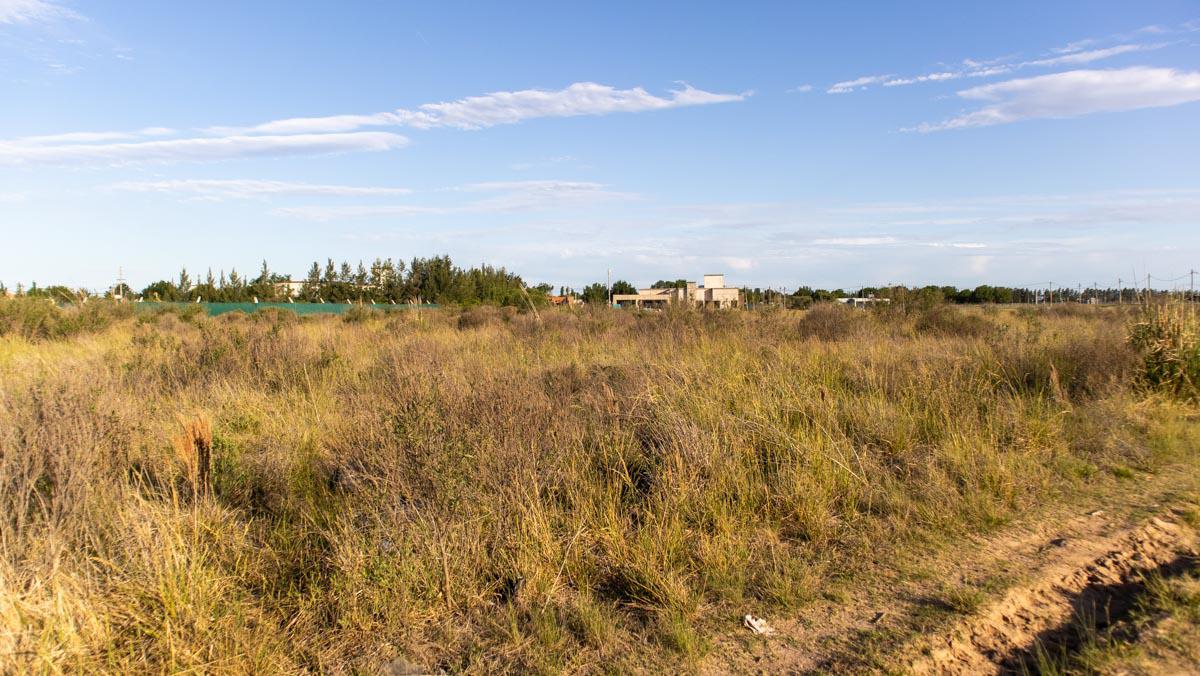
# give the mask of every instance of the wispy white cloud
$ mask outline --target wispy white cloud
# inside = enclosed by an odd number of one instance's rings
[[[926,123],[905,131],[927,132],[1002,124],[1036,118],[1067,118],[1102,112],[1113,112],[1178,105],[1200,99],[1200,72],[1182,72],[1168,68],[1131,67],[1111,70],[1076,70],[991,84],[958,91],[958,96],[968,100],[991,102],[982,108],[938,123]]]
[[[1055,47],[1050,49],[1051,52],[1059,54],[1066,54],[1080,51],[1097,43],[1097,39],[1087,38],[1068,43],[1060,47]]]
[[[376,216],[435,216],[470,213],[506,213],[544,210],[610,201],[638,199],[636,194],[614,191],[602,184],[589,182],[546,180],[502,181],[473,183],[446,188],[438,192],[484,193],[492,196],[464,203],[440,205],[420,205],[416,204],[388,205],[303,206],[273,209],[274,214],[319,221]]]
[[[483,192],[516,191],[547,194],[583,193],[594,193],[605,189],[604,184],[593,182],[551,180],[521,180],[519,181],[495,181],[471,183],[453,187],[451,190],[467,192]]]
[[[813,91],[813,85],[809,84],[803,84],[787,90],[787,93],[807,93]]]
[[[884,82],[894,77],[888,73],[884,75],[874,75],[864,76],[850,80],[835,83],[827,89],[827,93],[836,94],[846,93],[865,88],[870,85]]]
[[[907,78],[892,78],[884,81],[882,85],[886,87],[900,86],[932,81],[937,81],[955,79],[965,76],[965,71],[954,72],[952,71],[941,71]]]
[[[268,196],[390,196],[411,194],[411,189],[396,187],[356,186],[246,179],[181,179],[177,180],[119,182],[111,185],[109,189],[133,192],[181,194],[209,200],[219,200],[228,198],[243,199]]]
[[[470,130],[515,123],[537,118],[603,115],[619,112],[637,112],[742,101],[750,94],[725,94],[709,92],[684,84],[682,89],[671,90],[668,96],[656,96],[639,87],[625,90],[591,82],[579,82],[559,90],[533,89],[497,92],[464,98],[456,101],[424,104],[416,108],[361,115],[340,115],[276,120],[237,131],[252,133],[315,133],[350,130],[378,126],[405,126],[418,129],[445,127]],[[229,132],[228,128],[215,128],[215,132]]]
[[[927,242],[923,245],[935,248],[969,249],[982,249],[987,248],[987,244],[976,242]]]
[[[394,133],[379,131],[359,131],[366,128],[403,126],[420,129],[443,127],[462,129],[479,129],[544,117],[563,117],[658,110],[744,100],[751,93],[723,94],[704,91],[686,84],[664,96],[652,95],[642,88],[622,89],[583,81],[555,91],[532,89],[510,92],[499,92],[443,103],[425,104],[414,110],[276,120],[250,127],[211,127],[200,131],[201,136],[149,142],[141,137],[171,134],[172,130],[155,127],[135,132],[78,132],[0,140],[0,164],[95,162],[116,164],[137,162],[226,159],[235,157],[325,153],[358,150],[388,150],[406,145],[408,138]]]
[[[23,142],[0,142],[0,165],[97,163],[115,165],[153,162],[208,161],[252,157],[275,157],[302,154],[323,154],[356,151],[380,151],[400,148],[408,143],[408,139],[396,134],[384,132],[356,132],[348,133],[249,136],[243,135],[113,143],[58,143],[34,144]]]
[[[1081,65],[1127,53],[1160,49],[1168,45],[1165,43],[1156,43],[1154,44],[1131,44],[1119,45],[1107,48],[1084,51],[1079,51],[1048,58],[1034,60],[1018,64],[1017,68],[1029,66],[1041,66],[1046,67],[1062,65]]]
[[[893,87],[966,78],[980,78],[1011,74],[1027,68],[1038,67],[1045,68],[1067,65],[1079,66],[1129,53],[1155,50],[1170,46],[1172,42],[1140,43],[1133,41],[1150,34],[1176,34],[1194,31],[1193,22],[1189,22],[1170,27],[1148,26],[1131,33],[1110,36],[1104,39],[1090,38],[1073,41],[1062,46],[1050,48],[1044,57],[1022,60],[1013,55],[983,61],[965,58],[960,64],[944,67],[936,71],[912,76],[882,76],[872,75],[833,84],[827,91],[831,93],[845,93],[866,89],[874,85]],[[1122,43],[1106,47],[1097,47],[1101,44],[1115,42]]]
[[[1021,62],[1003,63],[992,62],[983,64],[969,60],[964,62],[964,68],[956,70],[944,70],[916,76],[891,78],[881,83],[885,87],[891,87],[968,78],[978,78],[1009,74],[1030,67],[1051,67],[1065,65],[1082,65],[1128,53],[1154,50],[1164,48],[1168,43],[1154,44],[1126,44],[1100,49],[1059,53],[1055,56]]]
[[[0,141],[0,146],[6,145],[13,146],[40,146],[64,144],[89,143],[132,140],[141,138],[166,136],[174,134],[175,130],[163,127],[149,127],[138,131],[128,132],[105,131],[101,132],[74,132],[50,135],[43,135],[22,137],[7,141]]]
[[[573,163],[578,162],[578,158],[570,155],[562,155],[543,158],[535,161],[512,163],[509,168],[518,171],[525,171],[540,167],[547,167],[559,165],[566,163]]]
[[[0,24],[24,24],[42,22],[48,22],[63,19],[82,20],[82,16],[76,12],[61,5],[47,0],[0,0]]]
[[[844,237],[822,238],[813,240],[812,243],[816,245],[833,246],[877,246],[894,244],[898,242],[897,238],[890,236],[861,236],[857,237]]]
[[[271,213],[277,215],[321,222],[351,218],[383,216],[434,216],[464,212],[461,208],[423,206],[419,205],[355,205],[331,207],[310,206],[284,207],[273,209]]]

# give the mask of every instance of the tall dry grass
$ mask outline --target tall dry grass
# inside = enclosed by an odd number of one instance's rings
[[[1126,339],[1126,317],[1105,311],[1069,316],[928,309],[908,312],[712,313],[546,312],[539,317],[475,309],[465,314],[435,312],[301,320],[285,313],[215,318],[164,314],[53,342],[7,337],[0,344],[0,671],[369,672],[398,659],[446,671],[628,671],[692,666],[744,612],[795,612],[833,586],[853,584],[889,551],[918,546],[925,535],[982,531],[1116,476],[1111,469],[1193,462],[1197,431],[1182,422],[1181,404],[1135,387],[1141,357]]]

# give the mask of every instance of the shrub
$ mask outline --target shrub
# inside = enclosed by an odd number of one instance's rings
[[[944,304],[930,306],[920,311],[913,326],[920,333],[946,336],[967,337],[980,337],[988,334],[995,330],[995,325],[987,319],[976,314]]]
[[[464,310],[459,316],[457,322],[458,329],[475,329],[491,325],[497,324],[501,322],[501,313],[496,307],[489,305],[477,305]]]
[[[1143,354],[1144,378],[1149,385],[1186,399],[1200,399],[1200,328],[1195,305],[1174,302],[1165,304],[1146,307],[1130,332],[1130,343]]]
[[[803,338],[815,338],[825,341],[834,341],[847,338],[863,330],[869,319],[865,312],[836,303],[820,303],[807,310],[796,326],[798,335]]]
[[[82,333],[99,331],[122,319],[133,317],[132,304],[103,300],[96,300],[60,308],[50,299],[38,297],[19,297],[0,300],[0,335],[18,335],[30,340],[59,339]]]
[[[360,323],[368,321],[381,315],[380,311],[374,309],[361,304],[353,306],[342,315],[342,321],[349,324]]]

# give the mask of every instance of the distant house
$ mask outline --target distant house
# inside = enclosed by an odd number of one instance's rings
[[[306,282],[298,280],[289,280],[276,283],[276,289],[280,294],[290,298],[299,297]]]
[[[741,291],[737,288],[725,287],[724,274],[705,274],[703,278],[703,285],[698,285],[694,282],[689,282],[683,287],[659,288],[643,288],[632,294],[614,294],[613,303],[621,307],[663,308],[670,304],[679,303],[699,308],[736,308],[742,305]]]
[[[576,296],[571,294],[565,295],[551,295],[547,297],[551,306],[572,306],[581,305],[582,301]]]
[[[868,307],[880,303],[885,304],[890,303],[890,299],[886,298],[877,298],[873,295],[866,297],[859,297],[841,298],[835,299],[836,302],[848,305],[852,307]]]

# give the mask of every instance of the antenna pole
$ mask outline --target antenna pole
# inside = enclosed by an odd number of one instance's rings
[[[118,267],[118,276],[116,285],[113,296],[118,302],[124,300],[124,295],[125,279],[123,275],[123,267]]]

